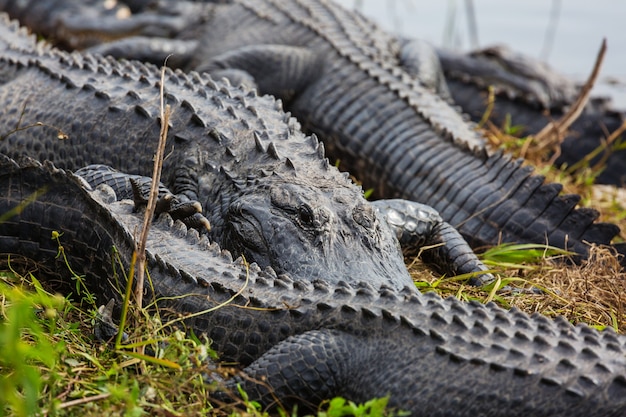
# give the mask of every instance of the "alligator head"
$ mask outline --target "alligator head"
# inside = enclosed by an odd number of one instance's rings
[[[234,254],[240,253],[261,266],[270,266],[279,273],[285,273],[310,279],[322,278],[328,281],[352,281],[356,277],[377,287],[384,283],[400,288],[413,284],[406,269],[397,239],[382,217],[363,197],[357,187],[343,187],[336,184],[324,184],[322,179],[313,185],[300,181],[277,181],[274,177],[272,181],[259,182],[231,201],[227,211],[224,240],[224,246],[231,248]]]

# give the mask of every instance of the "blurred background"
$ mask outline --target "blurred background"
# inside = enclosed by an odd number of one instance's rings
[[[429,41],[433,44],[462,51],[498,44],[505,44],[516,50],[547,62],[552,68],[579,81],[585,80],[590,73],[603,37],[607,38],[608,48],[598,81],[592,95],[611,95],[617,108],[626,109],[626,1],[606,0],[455,0],[336,0],[345,7],[354,8],[376,21],[385,29],[409,37],[418,37]]]

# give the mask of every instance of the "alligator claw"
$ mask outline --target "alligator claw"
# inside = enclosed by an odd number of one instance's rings
[[[202,214],[202,207],[201,203],[195,200],[189,200],[185,195],[176,195],[170,192],[164,185],[160,184],[159,189],[159,197],[156,204],[155,211],[156,216],[165,213],[169,214],[174,220],[180,220],[189,228],[193,228],[201,232],[209,232],[211,228],[209,220]],[[136,176],[128,175],[130,184],[132,188],[133,199],[136,209],[147,205],[152,181],[150,177]]]
[[[103,184],[110,186],[119,200],[132,198],[136,210],[143,207],[147,206],[152,182],[150,177],[129,174],[120,172],[106,165],[90,165],[76,171],[75,174],[87,182],[91,187],[96,188]],[[196,228],[200,233],[211,231],[210,221],[202,214],[202,206],[200,202],[190,199],[184,195],[173,194],[165,185],[159,183],[158,192],[158,197],[155,210],[155,215],[167,213],[175,220],[180,220],[189,228]]]

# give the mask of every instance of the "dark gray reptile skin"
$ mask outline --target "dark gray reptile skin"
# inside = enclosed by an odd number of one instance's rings
[[[301,410],[331,396],[341,395],[358,402],[389,394],[391,406],[410,411],[415,416],[553,416],[618,417],[626,414],[626,338],[609,331],[599,332],[584,325],[573,326],[562,319],[551,320],[538,314],[529,316],[517,310],[506,311],[492,304],[463,303],[453,298],[443,299],[434,294],[417,295],[411,291],[377,290],[368,285],[299,281],[250,264],[249,268],[196,233],[164,219],[153,224],[147,248],[148,265],[155,292],[146,294],[146,302],[163,295],[158,307],[181,313],[197,313],[216,306],[241,291],[228,305],[186,321],[197,334],[207,332],[224,361],[240,363],[248,377],[265,380],[274,394],[240,375],[226,383],[229,388],[239,381],[251,398],[265,405],[272,404],[275,396],[287,407],[298,403]],[[129,203],[106,203],[81,188],[73,177],[31,161],[20,165],[0,157],[0,213],[4,213],[44,186],[47,192],[14,217],[0,224],[0,253],[24,254],[49,271],[46,279],[72,287],[66,265],[56,258],[58,244],[50,238],[52,231],[62,231],[61,242],[77,274],[85,274],[85,281],[101,304],[118,295],[114,287],[125,283],[111,268],[114,244],[127,268],[133,246],[131,230],[142,220]],[[221,399],[228,398],[222,392],[214,394]]]
[[[574,208],[580,197],[557,195],[561,188],[558,184],[543,184],[543,177],[531,175],[532,169],[499,153],[488,155],[483,146],[482,139],[454,108],[424,87],[406,70],[400,60],[401,46],[397,40],[369,21],[328,1],[316,0],[234,0],[229,4],[215,7],[194,57],[193,68],[208,70],[235,68],[250,71],[261,90],[285,98],[288,108],[305,128],[325,138],[329,155],[336,158],[379,197],[409,199],[431,205],[474,246],[494,245],[500,241],[548,243],[584,254],[588,251],[585,241],[607,243],[619,230],[613,226],[595,223],[598,214],[593,210]],[[285,94],[282,79],[287,76],[300,82],[291,94]],[[305,71],[307,66],[316,65],[314,75]]]
[[[258,97],[254,92],[214,82],[207,76],[166,70],[165,97],[172,110],[162,180],[180,199],[199,200],[211,225],[210,236],[224,247],[262,265],[306,279],[344,280],[356,275],[376,286],[385,283],[400,288],[411,284],[396,236],[379,212],[364,199],[361,189],[324,158],[324,146],[313,136],[305,136],[300,130],[297,121],[281,111],[280,103],[269,96]],[[0,28],[0,98],[6,105],[0,109],[0,151],[12,156],[28,155],[74,171],[88,164],[106,164],[132,174],[151,175],[153,155],[160,129],[159,104],[160,70],[150,65],[125,61],[119,62],[97,56],[64,53],[34,40],[7,22],[4,15]],[[426,238],[425,245],[444,242],[425,257],[449,274],[478,273],[481,279],[491,278],[464,241],[457,236],[448,241],[448,232],[434,227],[432,233],[415,238]]]
[[[362,181],[365,188],[373,188],[375,197],[408,199],[431,205],[475,247],[491,246],[501,242],[533,242],[565,247],[584,256],[589,251],[586,242],[608,244],[619,231],[614,225],[596,222],[598,213],[590,208],[575,209],[581,197],[574,195],[559,196],[561,184],[545,183],[543,177],[532,175],[533,169],[500,153],[487,154],[483,140],[453,107],[421,84],[413,43],[401,42],[358,14],[325,0],[233,0],[219,4],[186,3],[191,9],[188,27],[175,35],[182,39],[194,38],[198,47],[182,65],[188,69],[204,70],[239,81],[255,83],[261,91],[280,97],[306,130],[317,133],[325,142],[330,158],[339,159],[346,169]],[[163,1],[153,10],[150,2],[133,2],[136,13],[135,30],[143,36],[141,47],[158,44],[151,35],[152,26],[141,21],[160,12],[165,17],[172,2]],[[138,52],[138,58],[146,59],[144,48],[133,48],[130,42],[117,49],[120,54]],[[108,35],[103,23],[96,21],[91,24],[93,31]],[[157,48],[161,54],[174,52],[174,59],[185,52],[164,48]],[[163,23],[168,29],[173,27],[164,17]],[[75,31],[80,35],[83,31],[79,25]],[[617,250],[626,252],[623,244]]]
[[[283,113],[275,99],[213,82],[206,76],[167,71],[165,92],[172,114],[162,180],[173,192],[201,202],[212,227],[211,236],[229,249],[263,265],[301,277],[334,276],[337,281],[360,270],[364,278],[392,280],[394,286],[401,287],[411,282],[395,237],[376,212],[362,196],[362,191],[324,159],[324,148],[316,139],[302,134],[296,121]],[[76,169],[91,163],[106,164],[134,174],[151,175],[153,156],[159,134],[159,70],[152,66],[59,52],[41,43],[35,53],[33,37],[17,36],[17,28],[1,24],[0,98],[5,104],[0,111],[1,151],[14,156],[27,154],[41,160],[49,160],[66,169]],[[68,136],[64,141],[58,138],[59,130]],[[16,125],[25,128],[15,132]]]

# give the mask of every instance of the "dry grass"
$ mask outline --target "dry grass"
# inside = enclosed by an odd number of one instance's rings
[[[536,263],[525,264],[516,269],[508,269],[496,266],[494,268],[501,281],[501,287],[507,285],[510,289],[500,290],[493,295],[491,285],[484,288],[472,287],[454,279],[444,279],[429,272],[420,263],[413,263],[410,268],[411,273],[423,290],[434,290],[445,296],[454,296],[467,300],[476,300],[480,302],[494,301],[507,308],[514,306],[530,314],[539,313],[552,317],[560,315],[573,323],[583,322],[600,329],[610,327],[619,332],[626,332],[626,274],[620,271],[620,266],[615,256],[606,248],[592,247],[590,259],[581,265],[567,265],[555,259],[545,258]]]

